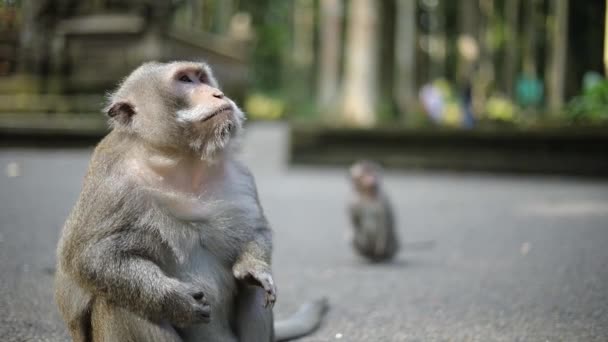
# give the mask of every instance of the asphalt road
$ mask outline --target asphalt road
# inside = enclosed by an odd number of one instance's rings
[[[608,182],[551,177],[407,172],[388,172],[386,186],[397,210],[401,238],[406,246],[394,263],[382,266],[369,265],[353,254],[348,244],[348,222],[345,212],[346,200],[350,192],[343,169],[289,168],[285,162],[286,130],[280,125],[257,125],[250,127],[244,142],[243,159],[250,164],[256,176],[262,202],[275,231],[274,271],[279,290],[276,317],[285,317],[304,301],[323,295],[329,297],[331,309],[321,329],[307,341],[608,341]],[[13,148],[0,151],[0,341],[62,341],[68,338],[52,301],[52,281],[55,260],[54,251],[60,228],[78,194],[91,149],[34,150]]]

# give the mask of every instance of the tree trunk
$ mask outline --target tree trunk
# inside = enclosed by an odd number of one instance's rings
[[[360,126],[373,126],[377,120],[376,114],[378,98],[378,39],[377,35],[378,27],[378,4],[376,0],[352,0],[349,9],[349,20],[347,32],[346,63],[344,83],[343,116],[349,124]]]
[[[293,59],[297,67],[307,69],[311,67],[313,61],[314,27],[314,9],[312,0],[296,0],[294,4],[294,39]]]
[[[394,91],[394,97],[402,117],[406,118],[408,113],[415,104],[416,100],[416,75],[415,71],[416,65],[415,57],[417,48],[416,39],[416,0],[398,0],[396,4],[397,6],[397,15],[395,41],[395,59],[396,77]]]
[[[604,56],[605,76],[608,77],[608,0],[606,0],[605,19],[605,25],[604,54]]]
[[[458,46],[459,54],[457,76],[457,82],[460,88],[466,87],[474,77],[475,65],[479,57],[479,43],[477,37],[479,13],[477,2],[473,0],[461,0],[459,3],[459,31]]]
[[[555,0],[550,2],[551,9],[549,19],[550,57],[546,74],[549,110],[553,114],[557,113],[562,107],[564,103],[565,72],[568,43],[568,12],[569,14],[568,0]]]
[[[318,87],[317,99],[319,108],[326,110],[334,106],[337,97],[340,68],[340,60],[343,12],[343,7],[342,0],[320,0],[320,41]]]
[[[190,25],[192,29],[198,30],[202,30],[203,26],[203,21],[202,17],[203,11],[203,3],[202,5],[203,0],[190,0]]]
[[[494,60],[494,53],[488,33],[491,29],[494,11],[494,0],[479,0],[480,16],[479,32],[480,50],[480,55],[479,68],[473,83],[473,104],[476,113],[485,113],[486,101],[491,94],[495,77]]]
[[[50,70],[50,52],[51,32],[54,30],[57,19],[54,14],[53,8],[54,4],[49,0],[24,0],[22,6],[23,29],[20,33],[20,56],[18,64],[19,71],[43,77],[47,77]]]
[[[519,50],[519,16],[520,0],[505,0],[505,13],[507,36],[507,41],[505,45],[506,52],[503,72],[504,88],[505,92],[509,97],[513,98],[515,77],[517,73]]]
[[[216,12],[215,21],[215,32],[221,34],[225,34],[228,30],[230,25],[230,21],[232,17],[234,9],[234,0],[222,0],[216,2],[215,7]]]
[[[303,105],[309,105],[315,95],[312,91],[314,76],[313,70],[314,54],[314,0],[294,0],[291,4],[290,8],[292,15],[292,26],[293,31],[289,55],[289,71],[283,76],[287,77],[284,81],[291,103],[298,107],[303,107]]]
[[[439,1],[436,6],[433,7],[430,13],[431,15],[430,19],[432,23],[433,28],[430,34],[430,47],[429,51],[431,56],[430,75],[431,79],[446,78],[446,57],[447,53],[446,36],[446,6],[444,1]]]
[[[525,5],[524,42],[523,67],[525,74],[529,76],[536,76],[538,73],[536,58],[537,32],[536,20],[538,16],[538,0],[526,0]]]
[[[89,4],[89,11],[91,11],[91,13],[95,13],[99,11],[101,11],[105,9],[106,4],[104,0],[91,0]]]

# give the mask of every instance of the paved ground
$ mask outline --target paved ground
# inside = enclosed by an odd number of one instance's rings
[[[286,131],[280,126],[250,126],[242,156],[253,168],[267,214],[276,231],[274,260],[275,274],[279,287],[278,317],[286,315],[307,299],[326,294],[333,305],[323,327],[306,341],[546,341],[608,341],[608,183],[559,178],[392,172],[387,175],[386,185],[398,209],[401,236],[407,246],[393,265],[371,266],[361,261],[350,251],[347,241],[348,224],[344,209],[349,190],[343,169],[288,168],[284,162]],[[65,340],[65,332],[52,302],[52,276],[54,269],[54,250],[59,230],[76,198],[91,149],[55,150],[2,149],[0,156],[0,340],[5,341]],[[418,248],[417,243],[434,241],[434,248]]]

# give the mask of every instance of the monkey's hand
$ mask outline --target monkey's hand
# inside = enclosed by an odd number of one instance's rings
[[[267,308],[272,308],[276,300],[276,287],[269,267],[265,263],[256,262],[252,263],[239,263],[233,267],[233,272],[236,279],[243,281],[249,284],[263,288],[266,293],[264,306]]]
[[[182,328],[200,323],[209,323],[211,311],[203,292],[198,288],[193,285],[179,282],[165,297],[163,305],[164,311],[171,323]]]

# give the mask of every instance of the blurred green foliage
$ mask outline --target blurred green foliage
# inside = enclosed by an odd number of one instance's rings
[[[17,6],[20,5],[20,1],[16,0],[0,0],[0,32],[7,30],[11,30],[15,29],[18,19],[18,15],[16,11]]]
[[[15,7],[21,4],[21,0],[0,0],[0,7]]]
[[[381,88],[375,114],[380,124],[399,124],[418,126],[468,127],[465,118],[474,118],[474,124],[521,124],[560,120],[564,122],[608,122],[608,83],[600,72],[603,66],[601,57],[603,36],[602,24],[604,20],[605,0],[591,0],[571,3],[568,61],[564,94],[566,99],[578,93],[558,115],[545,115],[547,80],[545,64],[551,52],[547,37],[551,19],[547,4],[552,0],[541,0],[546,5],[534,7],[536,13],[527,13],[526,1],[518,1],[519,19],[514,22],[507,16],[507,0],[471,1],[481,3],[493,3],[492,9],[484,12],[480,6],[473,6],[471,11],[463,12],[467,0],[417,1],[418,10],[413,12],[420,45],[414,46],[416,67],[412,76],[418,90],[433,79],[441,79],[437,86],[441,91],[441,110],[439,119],[429,117],[420,102],[414,99],[408,108],[400,109],[391,94],[396,79],[394,61],[396,22],[403,19],[396,16],[397,0],[385,0],[379,11],[379,33],[383,41],[379,45],[379,79]],[[339,117],[339,99],[329,108],[318,108],[316,99],[320,68],[321,2],[317,0],[231,0],[227,6],[225,0],[190,0],[179,2],[182,6],[177,15],[184,27],[192,27],[194,18],[190,4],[198,3],[202,12],[199,29],[218,34],[227,33],[219,29],[229,16],[221,15],[220,8],[229,8],[232,14],[245,13],[251,20],[247,37],[253,37],[250,59],[249,91],[244,100],[244,106],[250,117],[264,119],[291,118],[335,122]],[[305,42],[314,54],[312,63],[303,67],[297,63],[294,51],[298,41],[298,5],[299,1],[315,8],[312,27],[304,27],[314,38],[312,43]],[[481,78],[481,62],[477,61],[467,70],[459,71],[461,61],[456,51],[458,39],[465,33],[477,42],[482,57],[487,58],[492,70]],[[13,10],[29,2],[23,0],[0,0],[0,31],[20,17]],[[421,42],[436,37],[446,50],[443,60],[435,60]],[[459,72],[463,72],[473,88],[485,91],[472,91],[473,105],[468,106]],[[343,41],[348,34],[347,27],[350,1],[343,1],[344,7],[340,21]],[[514,72],[508,73],[506,51],[513,48],[517,49]],[[123,3],[118,0],[82,0],[81,3],[112,4]],[[467,29],[461,20],[465,13],[471,13],[472,27]],[[586,77],[581,91],[580,77],[590,70],[596,70],[596,76]],[[534,18],[536,31],[527,30],[526,18]],[[346,63],[345,46],[340,46],[340,65]],[[340,66],[338,78],[342,79],[346,71]],[[523,71],[525,62],[535,66]],[[36,4],[40,0],[31,0],[30,4]]]
[[[239,9],[252,14],[252,21],[255,32],[255,46],[252,58],[253,67],[252,84],[256,90],[267,92],[274,92],[281,88],[282,81],[283,69],[285,65],[283,61],[285,52],[289,46],[290,36],[289,30],[291,1],[277,0],[259,0],[255,1],[242,1]]]
[[[245,102],[245,109],[249,117],[254,119],[273,120],[281,118],[285,112],[285,101],[279,98],[260,93],[252,93],[247,98]]]
[[[582,94],[573,98],[566,107],[566,113],[573,121],[583,121],[596,122],[606,120],[608,120],[608,80],[605,79],[586,86]]]
[[[509,99],[503,96],[493,96],[488,99],[486,105],[486,115],[489,119],[498,121],[509,122],[514,122],[517,118],[517,108],[513,102]]]

